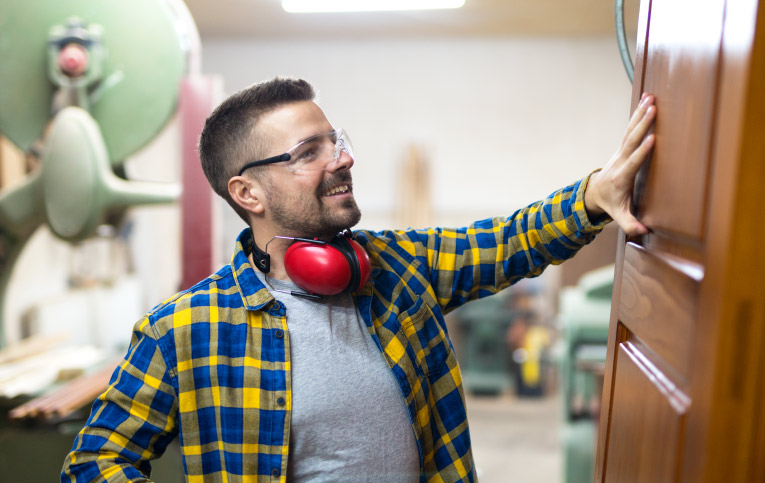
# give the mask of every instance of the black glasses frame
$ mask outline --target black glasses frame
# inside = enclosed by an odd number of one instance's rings
[[[290,160],[292,156],[288,153],[283,153],[283,154],[271,157],[261,160],[253,161],[246,164],[238,171],[238,176],[242,176],[243,172],[250,168],[262,165],[271,164]]]

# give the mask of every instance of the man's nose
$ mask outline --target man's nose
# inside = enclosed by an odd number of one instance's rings
[[[326,169],[331,172],[338,171],[344,169],[350,169],[354,164],[354,160],[352,156],[345,151],[341,150],[337,159],[337,160],[330,162]]]

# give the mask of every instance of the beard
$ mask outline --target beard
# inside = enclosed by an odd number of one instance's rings
[[[340,205],[328,206],[324,203],[321,194],[337,184],[351,183],[351,176],[349,172],[343,172],[323,181],[315,193],[311,193],[283,190],[273,184],[269,183],[264,187],[269,200],[270,215],[275,225],[279,226],[285,232],[280,235],[309,238],[318,237],[331,237],[344,230],[354,226],[361,220],[361,213],[353,197],[344,200]]]

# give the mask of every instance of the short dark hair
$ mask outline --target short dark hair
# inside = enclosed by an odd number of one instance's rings
[[[213,190],[227,202],[245,222],[249,223],[246,211],[239,206],[231,197],[228,191],[228,182],[238,171],[245,162],[263,157],[265,145],[255,133],[255,128],[262,115],[286,104],[303,101],[314,101],[315,93],[313,88],[306,80],[277,77],[271,80],[252,85],[235,93],[222,102],[206,120],[199,142],[198,148],[203,170]]]

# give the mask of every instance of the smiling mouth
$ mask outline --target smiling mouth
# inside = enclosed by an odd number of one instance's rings
[[[331,196],[341,194],[349,193],[351,190],[350,185],[341,185],[334,187],[324,193],[323,192],[323,196]]]

